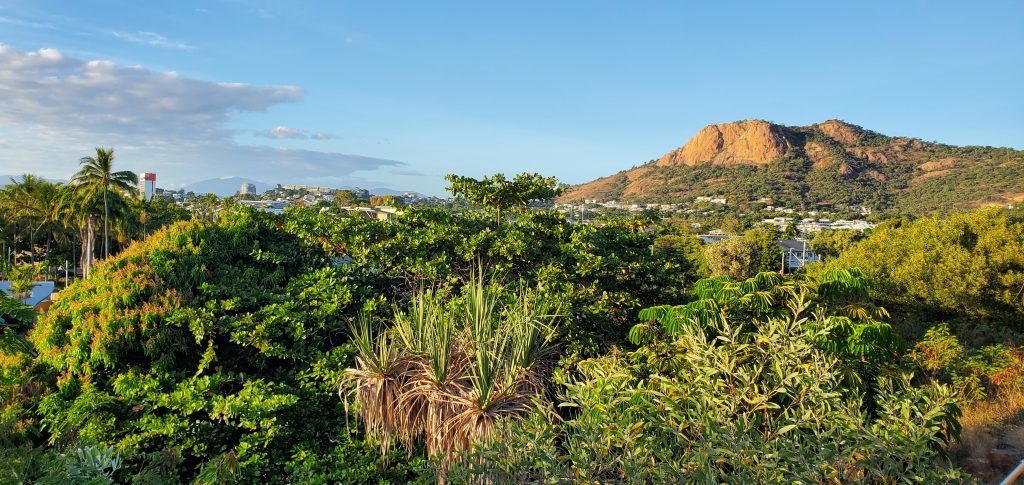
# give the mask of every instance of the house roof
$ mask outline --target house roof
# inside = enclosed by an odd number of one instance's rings
[[[802,240],[781,240],[777,242],[780,248],[784,252],[802,252],[806,250],[809,253],[811,253],[810,245],[806,241]]]
[[[22,300],[21,303],[31,307],[34,307],[47,299],[54,293],[55,285],[53,281],[42,281],[40,282],[35,282],[30,296]],[[12,281],[0,281],[0,290],[9,296],[13,296],[13,292],[11,291]]]

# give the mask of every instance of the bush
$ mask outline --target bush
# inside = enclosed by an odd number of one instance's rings
[[[869,236],[827,264],[827,268],[861,267],[877,284],[872,296],[887,305],[904,307],[908,312],[928,315],[940,320],[949,317],[966,317],[976,320],[1003,321],[1019,329],[1024,319],[1024,225],[1019,218],[1000,210],[983,210],[978,212],[921,218],[911,222],[882,224]]]
[[[281,229],[280,218],[249,210],[213,224],[196,221],[172,225],[97,266],[89,280],[76,282],[28,335],[38,355],[29,361],[7,361],[2,375],[5,395],[5,416],[14,428],[25,430],[23,442],[42,444],[30,437],[35,432],[59,453],[88,442],[115,451],[122,461],[117,477],[148,477],[162,481],[190,481],[213,474],[220,480],[287,479],[291,458],[301,452],[321,454],[336,453],[334,441],[345,429],[343,404],[333,395],[340,370],[351,362],[352,349],[343,345],[348,339],[346,317],[368,300],[368,293],[350,281],[343,270],[329,267],[325,253]]]
[[[757,244],[740,238],[730,238],[707,245],[704,253],[707,265],[713,275],[718,276],[724,276],[734,279],[744,279],[752,276],[758,272],[759,262]]]
[[[789,301],[788,315],[746,322],[714,321],[705,326],[685,327],[677,339],[624,355],[613,355],[581,362],[579,376],[560,375],[556,382],[565,388],[559,408],[570,410],[560,419],[552,406],[539,403],[525,420],[505,424],[499,438],[464,458],[450,474],[453,482],[468,481],[484,476],[496,482],[536,481],[546,483],[569,481],[613,483],[637,482],[656,483],[702,482],[773,483],[849,481],[883,483],[902,481],[925,483],[953,482],[964,478],[943,458],[942,447],[957,435],[959,412],[951,390],[941,385],[912,386],[908,377],[882,378],[874,394],[874,414],[864,411],[864,394],[848,392],[841,363],[817,347],[830,331],[826,320],[809,314],[809,304],[798,294]]]

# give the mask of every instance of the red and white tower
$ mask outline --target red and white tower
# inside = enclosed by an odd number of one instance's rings
[[[154,173],[147,172],[140,175],[139,180],[139,195],[142,200],[151,201],[155,193],[155,188],[156,174]]]

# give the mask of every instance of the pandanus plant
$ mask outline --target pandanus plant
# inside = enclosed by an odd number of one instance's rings
[[[553,341],[556,335],[557,308],[550,300],[534,290],[525,288],[510,290],[477,277],[464,287],[461,296],[447,299],[442,292],[427,290],[417,292],[407,310],[395,310],[394,325],[389,328],[374,330],[366,318],[351,327],[358,351],[355,368],[348,369],[341,391],[352,391],[367,434],[379,439],[383,452],[387,452],[393,443],[401,442],[411,454],[417,440],[422,439],[427,454],[446,463],[461,452],[472,449],[475,444],[493,438],[499,421],[524,415],[530,409],[535,398],[543,394],[555,355]]]

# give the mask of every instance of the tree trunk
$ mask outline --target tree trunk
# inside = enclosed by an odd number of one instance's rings
[[[83,234],[82,255],[83,278],[88,279],[90,275],[95,251],[95,218],[89,215],[86,219],[85,229]]]
[[[47,261],[49,261],[51,249],[51,244],[53,236],[53,232],[52,227],[48,228],[46,244],[45,257]]]
[[[501,221],[501,208],[497,208],[497,225],[499,225],[500,227]]]
[[[104,259],[109,258],[109,215],[107,197],[107,191],[105,186],[104,188],[104,245]]]

